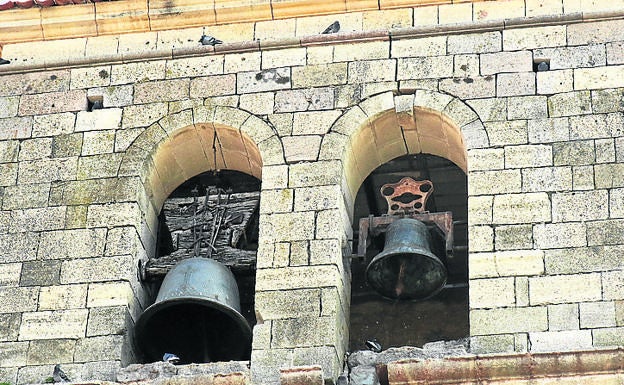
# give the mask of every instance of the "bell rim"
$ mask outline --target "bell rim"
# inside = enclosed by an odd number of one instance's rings
[[[378,294],[384,298],[392,300],[415,301],[423,301],[431,298],[440,292],[446,284],[448,280],[448,270],[445,265],[439,257],[427,250],[423,248],[421,253],[415,251],[414,248],[409,248],[409,251],[406,250],[402,252],[400,247],[393,250],[383,251],[374,257],[367,266],[365,271],[366,281]],[[395,256],[401,255],[409,257],[413,256],[422,257],[427,257],[427,259],[431,260],[444,271],[444,278],[438,286],[438,287],[425,297],[401,297],[385,295],[384,291],[378,289],[383,288],[374,284],[375,281],[370,279],[369,270],[370,272],[372,266],[385,259]]]
[[[182,297],[170,298],[153,304],[144,310],[137,320],[134,327],[136,344],[139,349],[145,356],[149,357],[145,348],[149,342],[145,341],[145,328],[152,316],[161,310],[180,304],[193,304],[200,305],[207,308],[219,310],[226,314],[234,321],[241,331],[245,342],[250,342],[252,337],[252,328],[242,314],[235,309],[225,304],[216,302],[212,302],[206,299],[206,297],[184,296]],[[158,357],[154,358],[159,361]]]

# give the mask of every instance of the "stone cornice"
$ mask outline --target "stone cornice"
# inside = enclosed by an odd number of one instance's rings
[[[354,43],[367,41],[396,40],[406,38],[416,38],[440,35],[447,35],[467,33],[474,33],[521,28],[538,27],[579,23],[624,19],[624,10],[622,11],[573,13],[562,15],[487,21],[482,21],[452,24],[422,27],[416,27],[317,35],[268,40],[227,43],[215,47],[205,46],[186,47],[122,53],[104,54],[96,56],[82,57],[68,57],[50,60],[44,63],[17,63],[0,67],[0,75],[5,74],[29,72],[46,69],[55,69],[81,67],[96,65],[118,64],[151,60],[163,60],[207,55],[249,52],[320,45]]]

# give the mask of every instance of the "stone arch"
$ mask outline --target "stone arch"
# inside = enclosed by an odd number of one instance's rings
[[[282,145],[274,128],[259,118],[243,110],[231,107],[219,106],[213,107],[201,106],[165,116],[152,124],[136,138],[127,150],[121,164],[118,175],[139,177],[145,188],[149,202],[157,214],[168,195],[178,186],[186,180],[205,171],[224,169],[240,171],[261,179],[263,165],[283,163],[284,157]]]
[[[439,156],[450,160],[466,173],[468,169],[467,158],[467,149],[489,147],[489,142],[486,131],[477,114],[460,99],[447,94],[426,90],[418,90],[410,94],[396,94],[390,91],[371,96],[345,112],[332,126],[321,146],[320,159],[343,159],[343,180],[349,190],[343,192],[350,195],[351,201],[363,181],[371,171],[390,160],[403,155],[425,153]]]

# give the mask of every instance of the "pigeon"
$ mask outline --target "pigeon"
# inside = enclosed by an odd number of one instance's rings
[[[0,65],[10,64],[10,61],[6,59],[0,58]]]
[[[207,45],[214,46],[218,44],[222,44],[223,42],[220,40],[208,35],[203,34],[200,39],[199,42],[203,45]]]
[[[537,70],[538,72],[547,71],[549,70],[549,64],[547,62],[543,61],[537,65]]]
[[[172,363],[173,364],[177,364],[180,360],[180,359],[177,355],[170,353],[164,353],[163,357],[163,361],[166,362]]]
[[[340,28],[340,24],[339,21],[335,21],[325,29],[322,33],[323,34],[331,34],[339,32]]]
[[[376,338],[373,338],[366,341],[365,344],[368,349],[376,353],[378,353],[382,351],[382,345],[378,342]]]
[[[53,379],[55,383],[60,382],[69,382],[70,380],[68,377],[60,367],[60,364],[56,364],[54,368],[53,375]]]

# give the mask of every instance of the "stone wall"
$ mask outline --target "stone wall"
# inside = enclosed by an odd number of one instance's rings
[[[321,364],[326,379],[336,379],[341,372],[348,338],[350,242],[353,200],[363,180],[374,168],[398,156],[423,152],[448,158],[468,173],[471,349],[475,352],[531,352],[587,349],[624,343],[624,275],[621,264],[624,193],[622,142],[624,135],[624,15],[612,12],[474,22],[431,28],[395,28],[389,21],[382,30],[273,40],[270,46],[259,42],[225,44],[214,51],[210,46],[146,51],[161,34],[116,36],[118,45],[100,59],[79,50],[69,55],[30,59],[20,68],[18,53],[47,46],[47,42],[6,45],[3,55],[17,62],[0,70],[0,380],[19,384],[43,381],[57,362],[75,379],[114,379],[118,368],[140,360],[133,347],[132,325],[151,299],[139,276],[139,264],[154,255],[157,218],[163,200],[183,181],[203,171],[230,167],[262,178],[260,236],[256,290],[256,315],[250,374],[252,383],[276,383],[281,367]],[[102,96],[105,108],[87,112],[88,100]],[[534,72],[535,62],[549,61],[550,71]],[[222,143],[216,153],[208,139],[217,135]],[[442,5],[418,10],[443,15]],[[112,41],[93,37],[77,44]],[[453,16],[458,18],[464,5],[457,4]],[[362,17],[362,12],[335,17]]]

